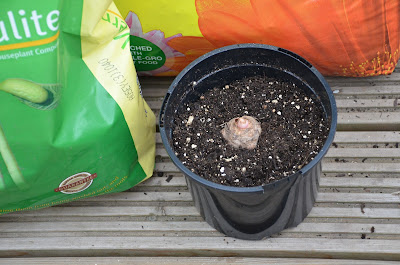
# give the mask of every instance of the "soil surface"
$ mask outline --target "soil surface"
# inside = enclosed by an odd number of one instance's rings
[[[248,187],[257,186],[274,182],[296,172],[311,161],[321,149],[328,135],[330,122],[325,118],[320,101],[313,95],[307,94],[304,90],[289,82],[259,76],[236,81],[230,84],[214,88],[201,95],[198,101],[185,103],[178,111],[173,132],[173,147],[176,155],[189,170],[206,179],[227,186]],[[262,131],[255,149],[249,150],[230,146],[222,136],[221,130],[230,119],[242,116],[251,116],[261,123]]]

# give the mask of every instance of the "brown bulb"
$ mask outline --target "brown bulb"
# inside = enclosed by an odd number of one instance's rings
[[[244,117],[234,118],[229,121],[221,131],[223,137],[229,144],[235,148],[244,148],[249,150],[254,149],[257,145],[258,139],[261,133],[261,127],[259,122],[254,118],[250,116],[242,116]]]

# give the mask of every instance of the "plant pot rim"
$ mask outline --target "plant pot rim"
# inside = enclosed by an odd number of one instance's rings
[[[167,106],[169,96],[174,90],[180,80],[197,64],[217,54],[234,50],[243,49],[256,49],[271,50],[285,55],[294,59],[298,60],[311,70],[323,85],[328,95],[330,105],[332,112],[328,136],[323,146],[314,159],[305,166],[293,174],[274,182],[258,186],[248,187],[236,187],[219,184],[205,179],[189,170],[179,159],[175,154],[174,150],[168,140],[164,127],[160,126],[160,132],[163,144],[167,147],[167,151],[174,164],[187,176],[199,183],[205,186],[213,188],[224,192],[251,193],[258,192],[262,193],[267,190],[273,189],[283,184],[291,182],[311,169],[318,163],[319,163],[326,154],[333,141],[335,135],[337,124],[337,109],[335,99],[332,91],[328,83],[319,71],[307,61],[303,58],[295,53],[278,47],[269,45],[252,43],[248,43],[244,44],[236,44],[216,49],[199,57],[182,70],[176,77],[171,84],[167,92],[167,96],[164,101],[163,105]],[[159,117],[160,125],[163,119],[163,111],[161,111]]]

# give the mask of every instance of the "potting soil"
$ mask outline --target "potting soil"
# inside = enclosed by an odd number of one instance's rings
[[[305,92],[310,90],[299,87],[294,83],[261,76],[258,76],[235,81],[229,84],[209,90],[195,101],[186,103],[178,110],[173,131],[173,147],[176,155],[188,169],[206,179],[224,185],[242,187],[251,187],[271,183],[295,173],[310,162],[320,152],[329,132],[329,121],[324,115],[321,103],[317,97]],[[247,115],[253,117],[261,123],[262,131],[256,148],[252,150],[235,148],[229,145],[222,137],[221,130],[230,119]]]
[[[124,191],[153,175],[155,152],[155,116],[142,97],[134,65],[130,57],[129,40],[129,28],[121,17],[112,0],[29,1],[25,0],[0,1],[0,214],[26,210],[34,210],[99,195]]]

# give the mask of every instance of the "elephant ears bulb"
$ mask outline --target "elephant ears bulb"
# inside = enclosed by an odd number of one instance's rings
[[[261,133],[261,126],[259,122],[254,118],[250,116],[244,116],[240,117],[237,117],[230,120],[221,131],[222,136],[226,140],[228,144],[235,148],[244,148],[249,150],[254,149],[257,145],[258,139]]]

